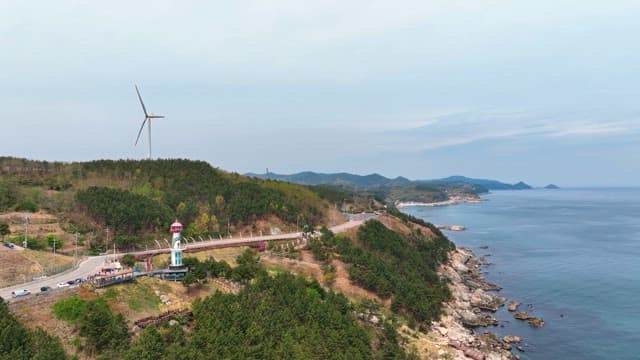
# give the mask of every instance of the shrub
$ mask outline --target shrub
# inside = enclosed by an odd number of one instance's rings
[[[131,254],[126,254],[122,257],[121,262],[121,263],[129,267],[133,267],[135,264],[135,255]]]
[[[73,296],[66,299],[56,302],[53,306],[53,312],[55,317],[59,319],[75,323],[79,321],[83,317],[87,310],[87,301],[77,296]]]
[[[16,211],[18,211],[37,212],[39,209],[38,205],[32,200],[30,199],[24,199],[17,204],[15,208]]]

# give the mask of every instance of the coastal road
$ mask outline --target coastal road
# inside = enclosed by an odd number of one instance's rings
[[[260,236],[225,239],[217,239],[188,243],[183,249],[184,252],[194,252],[199,249],[210,248],[219,248],[243,246],[247,246],[258,243],[268,241],[291,240],[303,237],[301,232],[290,233],[274,235],[266,235]],[[353,217],[347,222],[335,226],[330,228],[331,232],[338,233],[343,232],[349,229],[359,226],[368,220],[379,216],[375,214],[359,214]],[[138,251],[129,253],[139,256],[155,255],[170,252],[171,248],[161,248],[158,249]]]
[[[13,301],[11,292],[23,289],[31,290],[32,296],[40,291],[40,288],[47,285],[53,289],[57,289],[57,284],[59,283],[86,277],[95,273],[98,268],[102,266],[108,257],[107,255],[90,257],[83,261],[73,270],[50,276],[45,278],[22,284],[0,289],[0,297],[9,301]]]
[[[102,255],[100,256],[92,256],[80,263],[77,268],[73,270],[30,282],[0,289],[0,297],[8,301],[14,301],[21,298],[12,298],[12,292],[24,289],[30,290],[33,296],[39,292],[41,287],[48,286],[56,290],[59,283],[86,277],[94,274],[102,267],[106,260],[113,257],[113,255]],[[303,233],[298,232],[276,235],[270,235],[242,238],[214,240],[209,240],[201,242],[186,244],[185,251],[193,251],[200,248],[210,248],[214,246],[217,248],[242,246],[265,241],[288,240],[299,238]],[[350,217],[349,221],[330,228],[335,233],[343,232],[349,229],[359,226],[368,220],[379,216],[375,214],[357,214]],[[157,254],[170,252],[170,248],[163,248],[154,250],[132,252],[132,254],[140,256]]]

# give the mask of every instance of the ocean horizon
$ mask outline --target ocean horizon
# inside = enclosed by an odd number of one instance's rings
[[[466,232],[444,232],[458,246],[468,247],[491,263],[483,269],[487,280],[504,288],[497,294],[522,303],[519,310],[526,311],[545,320],[544,328],[535,328],[518,320],[504,307],[494,314],[501,324],[497,327],[477,328],[477,332],[491,331],[501,335],[517,335],[523,338],[524,353],[519,353],[522,359],[640,359],[640,312],[637,307],[637,297],[640,293],[640,191],[640,187],[575,187],[577,188],[495,191],[482,197],[487,201],[439,207],[407,207],[402,211],[436,224],[466,226]]]

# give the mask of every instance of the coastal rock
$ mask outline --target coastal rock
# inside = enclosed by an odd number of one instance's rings
[[[490,254],[487,254],[479,259],[479,261],[480,265],[487,266],[492,265],[492,262],[489,261],[486,257],[486,256],[490,256]]]
[[[478,350],[468,347],[464,345],[458,341],[450,341],[448,345],[458,350],[461,350],[466,357],[476,360],[485,360],[485,355],[481,352]]]
[[[514,316],[516,319],[526,321],[531,325],[535,327],[542,327],[544,324],[544,320],[540,318],[538,318],[523,311],[516,313]]]
[[[447,336],[448,332],[448,329],[443,327],[436,327],[435,329],[439,332],[441,336]]]
[[[518,336],[517,336],[508,335],[503,337],[503,341],[508,344],[519,343],[521,342],[521,338]]]
[[[480,281],[476,280],[475,278],[463,277],[464,284],[471,289],[481,289],[483,285],[482,285]]]
[[[535,327],[540,327],[544,326],[544,320],[540,318],[534,317],[532,317],[527,320],[529,324]]]
[[[463,351],[464,355],[474,360],[485,360],[485,355],[481,352],[478,350],[470,348],[465,348]]]
[[[520,320],[527,320],[531,317],[530,316],[527,312],[521,311],[514,315],[514,318]]]
[[[460,313],[460,319],[464,326],[473,328],[477,327],[498,326],[498,320],[494,317],[488,314],[476,314],[470,311],[464,311]]]
[[[441,270],[441,274],[455,284],[461,282],[461,278],[459,274],[450,266],[443,266]]]
[[[471,300],[471,305],[487,311],[496,312],[499,307],[503,306],[507,299],[503,297],[498,297],[492,294],[487,294],[481,289],[476,289],[473,294]]]
[[[516,311],[520,304],[520,303],[515,300],[511,300],[508,305],[508,311],[514,312],[515,311]]]
[[[454,270],[459,273],[467,273],[469,272],[469,268],[464,264],[459,262],[457,262],[453,264],[453,266]]]
[[[476,333],[478,327],[499,326],[498,319],[483,311],[494,311],[505,304],[507,299],[486,291],[498,291],[500,287],[485,281],[482,275],[483,267],[479,258],[470,249],[459,247],[450,253],[449,262],[440,266],[439,274],[449,280],[449,286],[453,299],[444,305],[445,313],[437,323],[432,324],[430,336],[437,339],[445,339],[451,348],[453,359],[466,359],[503,360],[512,359],[513,355],[509,349],[511,345],[503,342],[498,335],[488,332],[482,334]]]

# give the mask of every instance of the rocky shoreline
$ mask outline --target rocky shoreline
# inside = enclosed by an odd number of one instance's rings
[[[526,350],[518,344],[523,340],[517,336],[509,335],[501,338],[496,334],[482,329],[491,326],[498,326],[499,322],[491,313],[495,312],[508,301],[505,297],[498,296],[493,293],[502,289],[497,285],[488,282],[482,277],[481,266],[490,264],[482,257],[478,257],[469,249],[460,247],[451,252],[449,262],[440,266],[440,275],[450,280],[450,287],[453,299],[445,305],[445,313],[439,321],[434,323],[430,335],[439,338],[440,342],[446,342],[450,348],[455,359],[471,359],[478,360],[519,359],[519,353]],[[518,312],[514,317],[520,320],[528,321],[532,326],[542,326],[544,321],[524,312]],[[514,312],[518,309],[519,303],[512,299],[508,306],[508,310]]]

